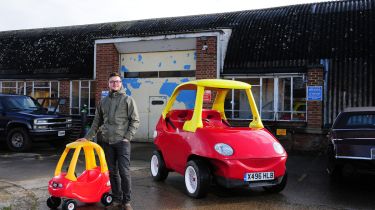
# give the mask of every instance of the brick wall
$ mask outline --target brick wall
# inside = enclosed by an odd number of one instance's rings
[[[217,78],[217,41],[216,37],[202,37],[197,39],[196,46],[196,59],[197,57],[196,64],[196,79],[213,79]],[[212,106],[213,101],[215,98],[215,94],[216,93],[212,92],[211,102],[209,103],[204,101],[203,108],[208,108]],[[203,47],[206,46],[208,47]]]
[[[65,98],[66,100],[66,101],[65,105],[62,105],[58,108],[60,109],[59,112],[63,114],[70,114],[70,109],[69,111],[70,103],[70,81],[66,80],[62,81],[60,81],[60,98]]]
[[[323,102],[321,101],[307,101],[307,127],[310,128],[322,128],[323,120]],[[323,70],[322,68],[313,68],[308,70],[308,72],[307,79],[308,77],[307,85],[310,86],[323,86],[324,85]]]
[[[196,79],[213,79],[217,77],[217,42],[216,37],[202,37],[197,39],[196,46],[196,59],[197,57],[196,64]],[[206,49],[202,49],[205,44],[207,47]]]
[[[114,44],[98,44],[96,50],[96,86],[95,93],[96,104],[98,104],[101,98],[101,92],[104,90],[108,90],[108,75],[112,72],[118,72],[119,70],[119,54]]]

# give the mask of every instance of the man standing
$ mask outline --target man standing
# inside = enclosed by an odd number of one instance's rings
[[[121,209],[122,207],[127,210],[133,209],[130,204],[131,188],[130,165],[130,142],[135,134],[137,129],[139,126],[139,117],[136,105],[134,99],[126,94],[122,85],[122,81],[121,76],[117,73],[110,73],[108,81],[109,90],[109,95],[102,99],[96,110],[95,116],[91,128],[84,138],[79,139],[76,141],[83,141],[90,140],[101,130],[102,145],[106,158],[109,170],[110,179],[113,197],[113,204],[108,208],[113,209]]]

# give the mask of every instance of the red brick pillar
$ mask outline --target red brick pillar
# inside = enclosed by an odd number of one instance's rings
[[[114,44],[98,44],[96,48],[96,79],[95,100],[97,105],[101,99],[101,92],[104,90],[108,90],[108,77],[111,72],[119,72],[119,54]]]
[[[69,111],[70,105],[70,81],[66,80],[62,81],[60,81],[60,98],[65,98],[66,100],[65,104],[59,106],[59,111],[60,113],[69,115],[70,113],[70,109]]]
[[[196,79],[213,79],[217,77],[217,38],[215,37],[202,37],[197,39],[196,46]]]
[[[217,78],[217,38],[215,37],[202,37],[197,39],[196,46],[196,79],[213,79]],[[215,94],[216,93],[212,92],[211,101],[210,103],[206,102],[205,101],[203,106],[204,108],[208,108],[212,106],[213,101],[215,98]]]
[[[323,122],[323,101],[307,101],[307,127],[315,129],[320,128],[318,129],[322,128]],[[321,86],[323,89],[324,87],[323,69],[321,68],[312,68],[308,70],[307,80],[308,78],[307,85],[310,86]],[[322,88],[322,96],[324,91]]]

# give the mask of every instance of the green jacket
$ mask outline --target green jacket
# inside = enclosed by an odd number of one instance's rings
[[[102,99],[99,105],[96,109],[95,116],[91,128],[84,138],[91,140],[98,132],[100,130],[102,134],[103,141],[110,144],[114,144],[121,141],[125,139],[131,140],[135,134],[140,124],[138,111],[135,102],[133,98],[127,95],[122,87],[119,92],[110,92],[109,96]]]

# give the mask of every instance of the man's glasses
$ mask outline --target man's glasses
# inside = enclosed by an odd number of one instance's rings
[[[119,80],[115,80],[117,81],[109,81],[110,85],[111,84],[117,83],[118,84],[122,82]]]

